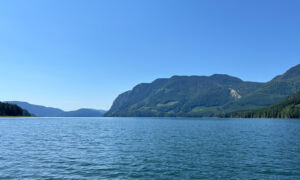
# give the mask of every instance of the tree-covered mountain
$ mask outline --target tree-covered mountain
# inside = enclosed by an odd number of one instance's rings
[[[272,106],[259,109],[256,110],[244,111],[230,113],[220,116],[223,117],[229,117],[248,118],[300,118],[300,91],[297,92],[297,93],[285,100]]]
[[[282,75],[277,76],[270,81],[265,83],[262,87],[252,92],[243,98],[240,99],[240,101],[234,103],[230,103],[223,108],[228,112],[229,111],[239,110],[254,109],[258,108],[272,105],[279,102],[280,101],[285,99],[289,96],[297,92],[300,88],[300,64],[290,69],[285,73]]]
[[[6,103],[15,104],[21,107],[21,108],[25,109],[32,114],[39,117],[55,117],[64,112],[63,110],[56,108],[42,106],[38,105],[34,105],[26,102],[18,101],[6,101]]]
[[[199,116],[215,116],[221,113],[231,112],[239,110],[251,109],[268,106],[278,102],[286,98],[300,89],[300,65],[297,65],[282,75],[276,77],[270,81],[265,83],[250,82],[244,81],[238,78],[226,75],[218,74],[210,76],[174,76],[170,78],[158,79],[150,83],[143,83],[138,85],[131,90],[119,95],[114,102],[111,108],[104,116]]]
[[[7,101],[7,103],[14,104],[15,104],[25,109],[32,114],[39,117],[101,117],[107,111],[102,110],[88,109],[81,109],[74,111],[64,111],[60,109],[57,108],[47,107],[39,105],[34,105],[26,102],[16,101]]]
[[[113,105],[106,116],[211,116],[218,112],[222,107],[231,102],[231,103],[235,102],[263,85],[262,83],[245,82],[240,79],[226,75],[218,74],[207,77],[208,76],[174,76],[168,79],[158,79],[151,83],[143,83],[133,88],[133,90],[123,93],[114,101]]]
[[[5,103],[0,102],[0,116],[31,116],[27,111],[23,109],[18,106],[13,104]]]

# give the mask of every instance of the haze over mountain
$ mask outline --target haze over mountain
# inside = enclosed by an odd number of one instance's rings
[[[94,109],[82,108],[83,109],[79,109],[74,111],[65,111],[62,116],[65,117],[99,117],[103,116],[103,114],[107,111],[103,110],[98,110]]]
[[[112,106],[105,116],[215,116],[221,113],[230,112],[240,110],[251,109],[268,106],[278,102],[288,97],[300,89],[300,65],[297,65],[282,75],[277,76],[270,81],[265,83],[251,82],[243,81],[238,78],[222,74],[217,74],[210,76],[174,76],[170,78],[158,79],[150,83],[143,83],[136,86],[131,90],[121,94],[117,97]]]
[[[34,105],[26,102],[16,101],[7,101],[7,103],[14,104],[15,104],[25,109],[32,114],[39,117],[101,117],[107,111],[101,110],[92,109],[84,108],[73,111],[64,111],[60,109],[57,108],[47,107],[39,105]]]

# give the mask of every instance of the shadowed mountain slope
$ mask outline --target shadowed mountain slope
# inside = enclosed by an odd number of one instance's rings
[[[0,102],[0,116],[31,116],[27,111],[18,106],[13,104],[5,103]]]

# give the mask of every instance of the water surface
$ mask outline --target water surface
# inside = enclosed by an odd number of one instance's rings
[[[216,119],[166,118],[0,118],[0,179],[131,179],[300,179],[300,120],[282,119]]]

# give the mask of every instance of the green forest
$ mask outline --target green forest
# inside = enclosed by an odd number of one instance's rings
[[[174,76],[170,78],[165,78],[157,79],[150,83],[142,83],[136,86],[132,89],[119,95],[115,100],[110,110],[104,116],[135,117],[215,117],[221,114],[236,112],[252,110],[271,106],[284,100],[295,93],[300,89],[300,64],[291,68],[283,74],[275,77],[271,80],[265,83],[244,81],[238,78],[224,74],[217,74],[210,76]],[[297,111],[297,107],[289,111]],[[274,114],[270,114],[268,117],[273,117]]]
[[[259,109],[255,110],[245,111],[235,112],[226,114],[222,117],[229,117],[248,118],[300,118],[300,91],[297,92],[297,93],[283,101],[272,106]]]
[[[0,116],[30,116],[30,113],[29,113],[25,110],[14,104],[5,103],[1,103],[0,101]]]

